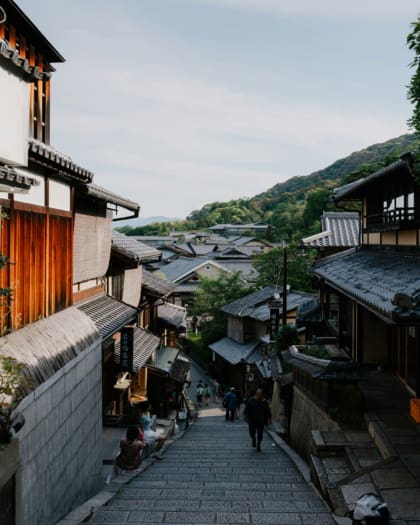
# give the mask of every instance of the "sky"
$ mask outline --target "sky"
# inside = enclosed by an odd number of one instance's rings
[[[408,67],[414,55],[406,46],[406,37],[419,10],[417,0],[390,1],[370,0],[190,0],[16,0],[21,8],[65,58],[66,62],[57,65],[52,81],[51,144],[84,168],[94,172],[94,183],[139,203],[142,217],[163,216],[181,219],[207,203],[254,196],[293,176],[310,174],[357,150],[408,132],[407,122],[412,110],[405,93],[413,71]]]

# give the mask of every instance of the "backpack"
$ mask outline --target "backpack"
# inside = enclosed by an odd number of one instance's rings
[[[386,503],[381,497],[373,493],[367,493],[359,497],[359,498],[356,502],[354,510],[350,513],[350,517],[357,523],[366,524],[389,525],[389,511]]]

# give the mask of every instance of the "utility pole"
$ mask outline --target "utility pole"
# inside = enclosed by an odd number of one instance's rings
[[[286,242],[283,242],[283,291],[282,296],[283,294],[282,307],[282,326],[285,326],[287,323],[287,246]]]

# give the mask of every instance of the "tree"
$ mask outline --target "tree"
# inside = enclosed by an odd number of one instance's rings
[[[222,273],[217,279],[201,278],[194,298],[194,303],[191,310],[194,315],[206,315],[215,319],[220,319],[224,317],[220,310],[221,307],[251,292],[249,288],[245,286],[238,272],[232,274]]]
[[[226,316],[220,310],[221,307],[253,291],[244,285],[239,273],[227,274],[229,273],[223,273],[216,279],[201,278],[195,295],[194,302],[191,311],[194,315],[202,315],[209,316],[209,319],[201,323],[200,329],[203,343],[205,347],[226,335]]]
[[[420,15],[418,15],[417,20],[411,24],[412,30],[407,37],[407,44],[409,49],[413,51],[415,55],[413,60],[409,66],[414,69],[414,73],[408,86],[408,93],[407,93],[409,101],[413,104],[413,113],[411,117],[408,121],[409,126],[415,130],[417,134],[420,134]]]
[[[287,284],[294,290],[312,292],[310,269],[315,255],[309,252],[301,253],[295,245],[290,245],[287,249]],[[254,266],[258,272],[259,276],[256,283],[258,287],[263,287],[276,284],[281,287],[284,273],[283,268],[283,247],[277,247],[259,256],[254,263]]]
[[[316,225],[319,225],[319,221],[323,211],[325,211],[332,207],[331,195],[330,191],[322,188],[318,188],[313,190],[308,193],[307,197],[306,204],[303,214],[303,221],[305,227],[309,227],[316,223]]]

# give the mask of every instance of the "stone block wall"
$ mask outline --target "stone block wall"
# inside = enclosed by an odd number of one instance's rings
[[[17,474],[17,525],[48,525],[56,522],[73,508],[90,497],[98,491],[102,483],[102,386],[101,341],[98,339],[35,390],[20,403],[18,410],[25,418],[25,426],[18,432],[20,462]]]
[[[301,390],[295,385],[293,388],[293,400],[292,415],[290,429],[290,438],[291,446],[303,457],[309,461],[311,442],[311,434],[312,430],[331,431],[340,430],[339,425],[334,421],[320,408]]]

